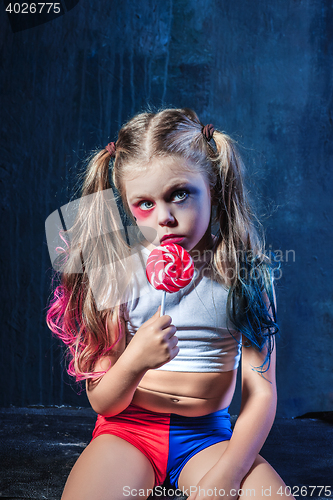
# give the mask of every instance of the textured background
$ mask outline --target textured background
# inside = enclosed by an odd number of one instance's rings
[[[100,147],[115,138],[122,123],[147,105],[189,106],[195,109],[204,123],[212,123],[236,139],[247,164],[250,190],[265,229],[268,249],[281,250],[282,276],[277,285],[278,308],[281,330],[278,351],[279,416],[295,416],[311,411],[333,410],[332,339],[333,320],[331,207],[332,171],[332,2],[323,0],[268,0],[264,3],[247,0],[190,0],[82,1],[65,2],[63,15],[49,22],[29,28],[29,21],[7,16],[4,7],[0,11],[2,150],[0,159],[1,197],[1,338],[0,358],[2,374],[0,406],[51,405],[87,405],[86,395],[77,396],[78,390],[64,373],[61,348],[45,325],[45,308],[50,291],[51,266],[46,243],[44,225],[47,216],[74,197],[81,161],[91,148]],[[231,411],[237,411],[237,399]]]

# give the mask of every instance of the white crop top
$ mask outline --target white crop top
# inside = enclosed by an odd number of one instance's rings
[[[241,347],[241,334],[233,328],[231,323],[228,331],[227,326],[226,306],[228,290],[210,277],[211,273],[207,265],[208,259],[201,258],[199,262],[195,260],[195,274],[190,284],[178,292],[170,294],[166,292],[165,313],[171,316],[173,325],[177,327],[177,332],[179,352],[176,357],[169,362],[158,368],[158,370],[186,372],[220,372],[229,371],[237,368],[239,363]],[[136,270],[133,276],[133,285],[130,298],[121,308],[127,329],[127,343],[129,343],[138,328],[156,312],[161,302],[163,292],[155,289],[148,281],[145,274],[145,265],[150,252],[144,247],[140,245],[140,252],[133,257],[137,260]]]

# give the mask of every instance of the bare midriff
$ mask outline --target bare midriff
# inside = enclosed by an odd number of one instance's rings
[[[148,410],[166,413],[175,413],[180,415],[192,417],[204,415],[225,408],[229,406],[233,396],[235,388],[237,375],[237,369],[230,371],[217,373],[215,372],[204,373],[192,372],[177,372],[153,370],[148,370],[140,382],[135,392],[132,403]]]

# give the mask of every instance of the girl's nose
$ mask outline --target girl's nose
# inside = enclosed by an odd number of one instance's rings
[[[176,221],[168,205],[163,205],[159,207],[158,214],[158,221],[159,225],[163,226],[172,224]]]

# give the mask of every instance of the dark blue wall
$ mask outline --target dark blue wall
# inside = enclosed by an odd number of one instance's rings
[[[332,31],[333,11],[331,2],[320,0],[268,0],[264,3],[245,0],[224,0],[130,1],[82,0],[71,10],[50,22],[23,30],[19,18],[11,25],[4,9],[0,12],[2,148],[0,169],[1,181],[2,274],[1,287],[1,367],[3,376],[0,405],[62,404],[87,405],[86,395],[77,396],[77,390],[63,373],[61,349],[45,325],[45,308],[50,291],[51,267],[44,232],[45,218],[73,196],[79,173],[77,164],[91,148],[103,146],[115,137],[121,123],[148,104],[193,107],[202,119],[231,134],[238,142],[247,164],[252,195],[265,228],[268,249],[281,250],[282,276],[277,282],[278,310],[281,326],[281,337],[278,343],[279,416],[288,416],[333,409],[332,340],[333,308],[332,277],[332,208]]]

